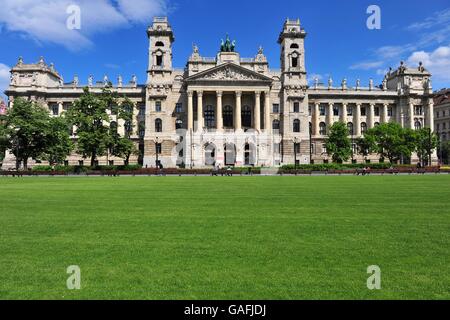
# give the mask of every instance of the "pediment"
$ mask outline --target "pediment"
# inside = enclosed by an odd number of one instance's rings
[[[207,82],[210,81],[230,81],[237,82],[235,81],[254,82],[265,82],[269,83],[272,82],[272,79],[263,75],[248,69],[240,66],[233,63],[227,63],[201,72],[186,79],[186,81],[190,82],[203,81]]]

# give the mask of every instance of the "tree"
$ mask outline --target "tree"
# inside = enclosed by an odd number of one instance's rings
[[[116,143],[114,149],[113,155],[125,159],[125,164],[128,165],[130,156],[138,153],[138,151],[133,141],[132,141],[128,138],[124,137],[126,138],[119,138]]]
[[[341,122],[336,122],[328,129],[330,130],[326,141],[326,145],[327,153],[332,156],[333,162],[340,163],[346,161],[351,157],[352,153],[351,141],[349,137],[349,131],[346,124]]]
[[[363,138],[358,140],[360,148],[360,150],[370,154],[374,152],[380,155],[380,157],[389,159],[390,163],[396,163],[405,156],[409,157],[416,147],[415,144],[416,143],[414,130],[402,128],[398,123],[384,123],[370,129],[365,133]]]
[[[23,168],[27,170],[28,158],[37,158],[43,154],[45,150],[47,141],[46,138],[50,115],[43,107],[35,103],[25,100],[21,98],[17,98],[14,102],[14,107],[8,113],[6,117],[5,127],[5,131],[7,138],[7,148],[10,149],[16,158],[16,168],[18,169],[23,161]]]
[[[449,163],[450,147],[450,141],[441,141],[439,145],[438,151],[439,157],[440,155],[440,160],[442,164],[447,164]]]
[[[69,124],[77,127],[77,152],[86,158],[89,157],[91,161],[91,166],[95,166],[96,157],[105,155],[110,144],[109,126],[110,118],[108,111],[114,108],[116,97],[108,88],[104,89],[101,95],[97,96],[90,92],[89,88],[85,88],[83,94],[77,99],[69,110],[67,116]]]
[[[431,158],[433,151],[437,148],[438,142],[438,137],[435,133],[431,132],[430,128],[423,128],[415,131],[415,138],[416,152],[420,162],[423,166],[427,162],[431,165]]]
[[[365,157],[366,157],[373,153],[377,151],[377,146],[375,136],[369,132],[365,132],[367,133],[362,137],[357,138],[356,143],[356,144],[358,148],[358,153]]]
[[[70,136],[68,132],[68,125],[66,119],[62,117],[55,118],[50,118],[49,124],[49,128],[47,136],[47,146],[41,158],[48,161],[50,165],[60,164],[66,159],[73,149],[73,144],[71,140]]]

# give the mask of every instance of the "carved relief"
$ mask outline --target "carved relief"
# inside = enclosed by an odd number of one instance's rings
[[[251,74],[245,74],[236,70],[234,70],[228,66],[224,68],[210,73],[203,76],[202,79],[213,80],[258,80],[260,79],[256,76]]]

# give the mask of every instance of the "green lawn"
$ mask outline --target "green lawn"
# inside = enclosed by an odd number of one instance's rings
[[[345,299],[415,298],[450,299],[450,175],[434,176],[380,176],[358,177],[353,176],[319,177],[131,177],[109,178],[0,178],[0,299],[318,299]],[[66,267],[77,264],[81,269],[81,290],[71,291],[66,288]],[[370,264],[381,267],[382,289],[371,291],[366,288],[367,268]]]

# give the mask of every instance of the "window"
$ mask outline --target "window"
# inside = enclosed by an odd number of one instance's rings
[[[319,108],[320,116],[325,116],[326,112],[326,109],[324,105],[320,105]]]
[[[420,130],[422,127],[422,125],[420,121],[418,120],[416,120],[414,124],[415,128],[415,130]]]
[[[274,121],[273,119],[272,128],[274,130],[280,130],[280,121],[276,119]]]
[[[214,128],[215,126],[215,111],[213,106],[211,105],[207,105],[204,112],[205,124],[206,128]]]
[[[293,111],[294,113],[298,113],[299,111],[299,102],[294,102]]]
[[[295,43],[291,44],[290,48],[293,49],[298,49],[299,47],[299,45]]]
[[[274,143],[273,146],[273,150],[274,154],[280,154],[281,148],[281,147],[280,143]]]
[[[414,115],[423,115],[423,110],[422,106],[415,106],[414,109]]]
[[[162,55],[157,55],[156,58],[156,65],[158,66],[162,66],[163,59],[161,58],[163,58]]]
[[[273,104],[273,113],[277,113],[281,112],[279,111],[280,109],[279,108],[279,104]]]
[[[440,126],[439,122],[436,126],[438,132],[439,130],[440,132]]]
[[[183,127],[183,121],[181,119],[177,119],[175,123],[176,130],[177,129],[182,129]]]
[[[155,150],[156,154],[161,154],[162,152],[162,144],[160,143],[156,143],[155,146]]]
[[[156,101],[155,104],[155,111],[157,112],[161,112],[162,108],[161,105],[162,107],[161,101]]]
[[[310,146],[311,154],[315,154],[316,152],[315,148],[315,144],[313,143],[311,143]]]
[[[308,107],[308,115],[311,116],[312,114],[312,110],[313,108],[310,104]]]
[[[79,162],[78,160],[79,166],[84,166],[84,161],[83,160],[79,160]]]
[[[125,130],[125,134],[126,136],[130,136],[132,133],[132,124],[130,120],[127,120],[124,125]]]
[[[337,106],[333,106],[333,115],[335,116],[339,116],[339,107]]]
[[[52,113],[55,117],[56,116],[59,114],[59,106],[58,104],[54,104],[51,107]]]
[[[247,128],[251,128],[252,122],[251,112],[251,108],[249,106],[245,105],[242,109],[241,114],[242,123],[242,127]]]
[[[380,116],[380,108],[379,107],[375,107],[374,110],[375,117],[376,116]]]
[[[296,119],[293,122],[293,132],[297,132],[296,133],[300,132],[300,120]]]
[[[293,56],[292,59],[292,66],[293,68],[297,68],[298,66],[298,58],[297,56]]]
[[[114,166],[114,160],[109,160],[109,166]]]
[[[155,43],[155,47],[164,47],[164,43],[160,41],[159,41]]]
[[[155,120],[155,132],[162,132],[162,120],[158,118],[158,119]]]
[[[366,116],[367,111],[366,113],[366,107],[361,107],[361,116]]]
[[[349,106],[347,109],[347,116],[353,116],[353,107]]]
[[[392,107],[388,107],[387,110],[388,116],[393,116],[393,108]]]
[[[323,136],[326,135],[326,124],[324,122],[320,122],[319,127],[319,134]]]
[[[300,154],[300,143],[294,143],[294,153],[298,154],[299,152]]]
[[[361,134],[365,134],[367,130],[367,124],[364,122],[362,122],[361,125]]]
[[[348,122],[347,124],[347,128],[349,132],[349,135],[354,135],[354,127],[352,122]]]
[[[231,106],[228,105],[224,107],[223,112],[223,124],[225,128],[232,128],[233,126],[233,110]]]
[[[139,115],[143,116],[144,114],[145,116],[145,105],[140,105],[139,108]]]
[[[145,122],[143,121],[142,120],[139,124],[139,136],[141,139],[145,137]]]
[[[176,113],[180,113],[183,112],[182,103],[176,103],[175,107],[175,111]]]
[[[326,144],[322,144],[322,153],[325,154],[327,153]]]

